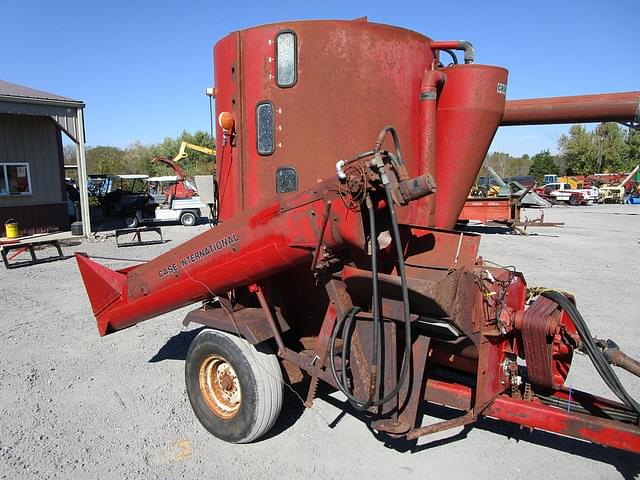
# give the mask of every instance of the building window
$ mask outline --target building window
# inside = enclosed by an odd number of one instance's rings
[[[23,195],[32,193],[31,188],[29,165],[26,163],[0,163],[0,195]]]

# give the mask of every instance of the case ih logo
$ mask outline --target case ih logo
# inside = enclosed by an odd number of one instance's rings
[[[226,237],[206,246],[201,249],[196,251],[191,254],[186,256],[179,261],[180,266],[184,268],[207,257],[208,256],[231,246],[239,241],[239,236],[235,233],[231,233]],[[159,278],[163,278],[178,272],[178,266],[174,263],[158,271]]]

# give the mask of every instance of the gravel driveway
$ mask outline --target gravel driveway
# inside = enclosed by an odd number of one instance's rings
[[[640,457],[625,453],[485,419],[468,431],[455,430],[421,440],[416,452],[380,442],[355,415],[342,415],[342,395],[322,389],[313,409],[305,410],[296,395],[289,390],[283,413],[273,431],[263,440],[247,445],[229,445],[209,435],[193,416],[185,391],[183,375],[185,353],[195,332],[181,329],[185,308],[100,339],[74,259],[13,270],[0,269],[0,478],[154,479],[197,478],[236,479],[297,478],[475,478],[637,478],[640,471]],[[640,358],[640,206],[622,206],[555,207],[544,212],[548,221],[565,221],[564,227],[531,229],[530,237],[492,233],[483,235],[480,254],[502,265],[517,265],[530,284],[564,288],[576,294],[579,307],[595,335],[615,339],[626,353]],[[172,241],[162,245],[117,249],[112,238],[65,248],[65,253],[84,250],[92,256],[148,260],[208,227],[163,227],[164,236]],[[568,385],[610,397],[585,356],[576,357]],[[640,381],[621,372],[622,380],[635,398],[640,398]],[[130,265],[131,261],[102,259],[111,269]]]

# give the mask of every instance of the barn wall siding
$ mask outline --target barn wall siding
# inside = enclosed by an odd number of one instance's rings
[[[60,135],[59,130],[51,119],[47,117],[0,114],[0,163],[24,162],[29,164],[32,195],[8,196],[0,196],[0,207],[8,206],[31,205],[46,203],[65,202],[66,198],[63,194],[63,179],[61,173],[61,166],[63,161],[60,157],[58,144]]]
[[[30,235],[38,233],[44,233],[58,230],[64,231],[69,229],[69,220],[67,214],[67,207],[66,203],[33,205],[11,206],[0,206],[0,236],[6,236],[4,224],[6,220],[13,219],[18,223],[20,235]]]
[[[66,230],[70,227],[67,215],[66,195],[63,185],[64,172],[61,151],[61,135],[59,129],[50,117],[0,114],[0,163],[27,163],[29,167],[32,195],[0,195],[0,235],[5,235],[4,222],[9,219],[17,220],[22,235],[54,230]]]

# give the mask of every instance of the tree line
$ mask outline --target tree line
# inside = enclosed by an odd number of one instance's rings
[[[640,132],[631,128],[625,128],[616,123],[602,123],[590,131],[582,125],[573,125],[567,134],[562,135],[558,142],[559,155],[552,155],[547,149],[530,157],[526,154],[521,157],[511,157],[508,153],[496,152],[487,155],[484,164],[490,166],[502,177],[529,175],[535,176],[539,183],[545,174],[572,175],[589,175],[597,173],[611,173],[630,172],[640,161]]]
[[[494,152],[487,155],[484,162],[484,166],[490,166],[503,178],[515,176],[532,175],[541,183],[544,174],[577,175],[589,175],[595,173],[614,173],[631,171],[640,161],[640,132],[630,128],[625,128],[616,123],[602,123],[589,132],[583,125],[573,125],[567,134],[561,136],[558,143],[559,155],[552,155],[547,149],[532,156],[525,154],[516,158],[505,152]],[[191,133],[184,131],[175,138],[168,137],[158,144],[144,145],[140,142],[135,142],[124,148],[109,146],[87,147],[87,170],[89,174],[118,174],[137,173],[151,176],[168,175],[172,173],[167,166],[157,163],[152,164],[151,159],[155,156],[175,157],[182,141],[215,149],[215,140],[209,133],[202,131]],[[215,168],[214,157],[190,149],[187,157],[179,163],[188,175],[212,174]],[[75,163],[75,145],[65,146],[65,163]]]
[[[173,173],[169,167],[160,163],[151,163],[151,159],[155,156],[160,156],[173,158],[178,153],[180,146],[183,141],[193,144],[214,149],[216,140],[209,134],[203,131],[192,133],[184,131],[175,138],[168,137],[158,144],[145,145],[140,142],[135,142],[124,148],[109,146],[86,147],[87,173],[91,175],[100,174],[145,174],[152,176],[172,175]],[[215,168],[214,157],[194,150],[187,150],[188,157],[181,160],[179,164],[188,176],[207,174],[212,174]],[[75,145],[68,145],[64,147],[65,163],[70,164],[75,163],[76,152]]]

